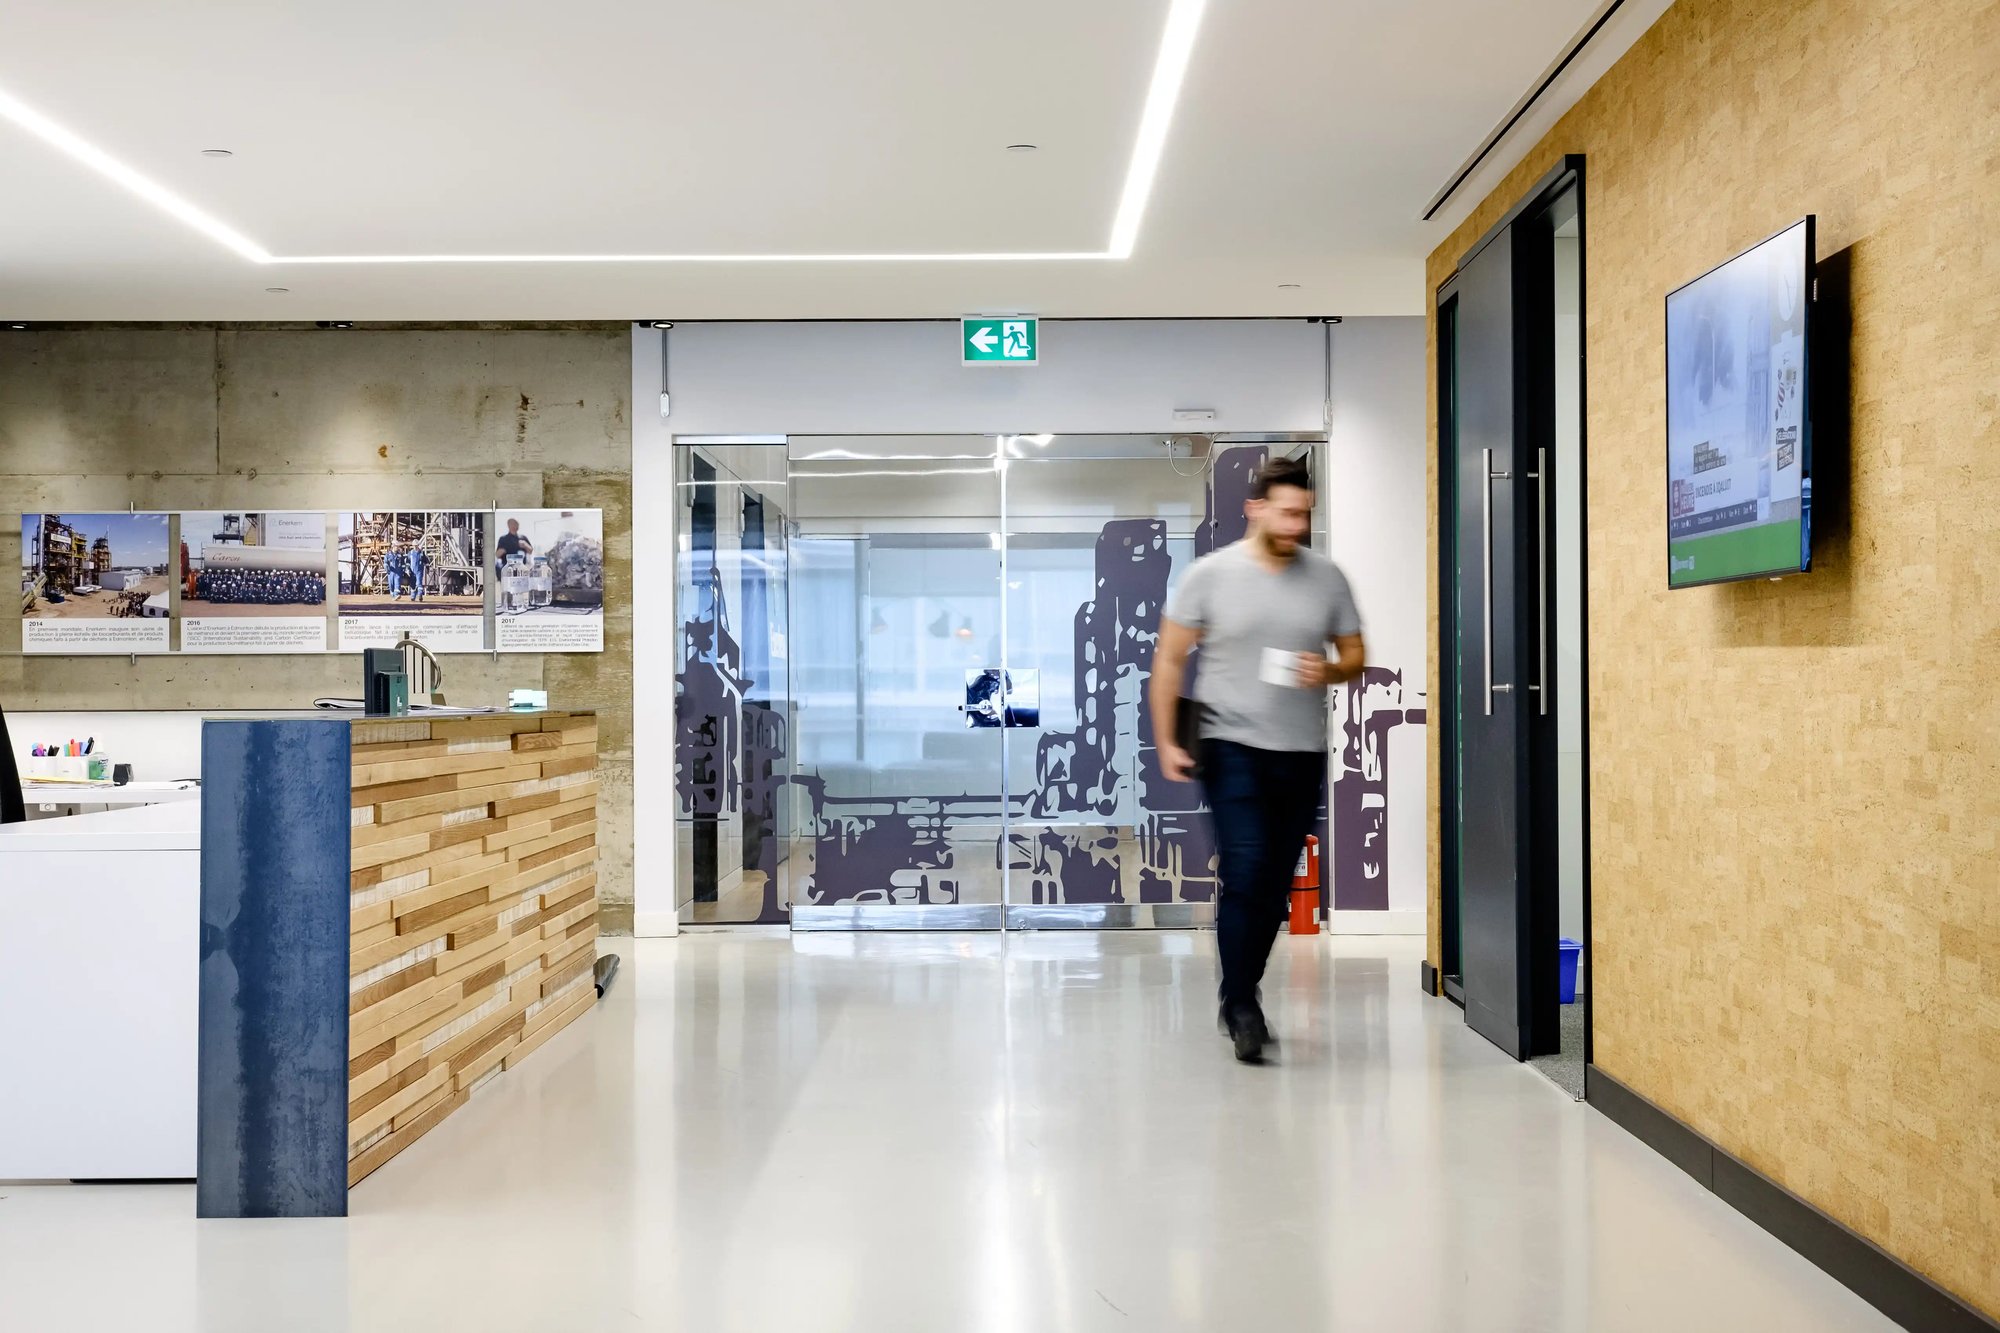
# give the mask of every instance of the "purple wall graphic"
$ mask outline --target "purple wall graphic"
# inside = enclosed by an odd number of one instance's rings
[[[778,879],[778,793],[785,780],[787,718],[772,705],[770,681],[747,673],[744,645],[732,631],[721,560],[717,551],[716,469],[697,457],[694,472],[698,483],[690,521],[691,537],[684,588],[688,589],[676,677],[676,786],[681,818],[692,821],[693,897],[698,901],[716,901],[722,869],[719,853],[721,822],[741,814],[745,836],[740,870],[761,874],[763,894],[756,921],[782,923],[787,917]],[[746,633],[763,676],[770,673],[769,577],[759,562],[744,562]],[[744,502],[744,544],[747,551],[764,552],[770,545],[763,519],[764,501],[753,497]]]
[[[743,696],[748,682],[742,673],[742,652],[727,626],[720,571],[712,552],[693,555],[694,613],[682,626],[681,665],[676,680],[676,783],[683,814],[698,819],[716,819],[736,811],[742,785],[738,767]]]
[[[1359,680],[1349,682],[1339,693],[1345,739],[1340,750],[1332,794],[1334,841],[1328,858],[1333,885],[1333,906],[1339,910],[1387,910],[1388,904],[1389,736],[1401,724],[1425,725],[1427,709],[1407,706],[1402,670],[1371,665]]]
[[[1206,820],[1198,817],[1199,787],[1165,780],[1159,766],[1146,694],[1171,567],[1164,521],[1138,519],[1107,522],[1095,541],[1095,595],[1076,612],[1074,624],[1076,727],[1040,736],[1036,753],[1037,786],[1025,800],[1028,828],[1015,827],[1009,868],[1029,875],[1027,902],[1034,904],[1210,901],[1214,895],[1213,851]],[[1118,830],[1130,823],[1131,845],[1122,848]],[[1064,817],[1097,816],[1110,823],[1077,823]],[[1120,736],[1131,740],[1121,753]]]
[[[706,542],[698,532],[683,589],[682,653],[677,680],[677,787],[681,817],[711,826],[741,813],[745,830],[744,867],[761,873],[764,893],[756,921],[782,923],[788,917],[778,875],[781,854],[790,847],[794,900],[809,904],[952,904],[964,900],[969,882],[997,882],[1003,867],[1012,874],[1016,900],[1033,904],[1212,902],[1216,889],[1212,835],[1197,785],[1167,782],[1160,770],[1146,695],[1172,563],[1165,523],[1145,518],[1107,522],[1096,539],[1094,592],[1073,617],[1076,725],[1035,737],[1035,785],[1021,793],[917,791],[829,796],[823,776],[788,769],[789,702],[747,671],[744,651],[732,631],[710,512]],[[1401,670],[1374,667],[1340,693],[1345,733],[1329,809],[1323,806],[1318,830],[1335,907],[1366,910],[1387,908],[1388,738],[1398,725],[1425,723],[1421,694],[1406,699]],[[1194,545],[1199,556],[1243,537],[1250,476],[1269,451],[1252,445],[1218,452]],[[762,499],[757,521],[744,529],[764,558],[746,563],[744,642],[770,644],[767,606],[785,602],[762,585],[783,562],[783,545],[766,537]],[[783,788],[800,792],[804,825],[795,840],[780,818]],[[697,857],[696,877],[716,875],[715,857]],[[1009,743],[1025,744],[1029,729],[1011,733]],[[782,513],[768,527],[784,530]]]

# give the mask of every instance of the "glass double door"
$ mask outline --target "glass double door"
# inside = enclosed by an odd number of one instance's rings
[[[799,437],[756,444],[679,445],[683,479],[681,728],[683,920],[691,924],[782,920],[797,929],[1193,926],[1213,920],[1213,849],[1196,786],[1165,781],[1157,762],[1146,696],[1163,605],[1178,578],[1198,555],[1239,535],[1250,470],[1273,450],[1308,446],[1159,436],[988,436],[932,438]]]

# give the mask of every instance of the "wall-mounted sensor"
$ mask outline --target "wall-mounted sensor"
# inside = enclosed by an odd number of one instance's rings
[[[1184,408],[1172,410],[1172,420],[1176,423],[1196,423],[1211,422],[1217,419],[1217,410],[1208,408]]]

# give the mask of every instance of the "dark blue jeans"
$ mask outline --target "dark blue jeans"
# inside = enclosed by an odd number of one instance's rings
[[[1221,998],[1224,1005],[1255,1004],[1270,950],[1288,913],[1293,874],[1320,805],[1327,763],[1327,753],[1269,751],[1211,738],[1203,744],[1201,778],[1212,821],[1219,862],[1217,936],[1221,973]]]

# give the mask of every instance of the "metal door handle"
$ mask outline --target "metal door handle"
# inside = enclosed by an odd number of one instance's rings
[[[1538,448],[1536,479],[1537,483],[1539,512],[1537,544],[1539,553],[1538,595],[1539,604],[1538,635],[1538,684],[1534,687],[1538,694],[1538,712],[1545,716],[1548,711],[1549,690],[1548,683],[1548,608],[1547,573],[1549,533],[1548,522],[1547,448]]]
[[[1496,685],[1493,680],[1493,670],[1492,485],[1493,481],[1511,479],[1511,472],[1495,472],[1492,467],[1492,451],[1491,447],[1483,449],[1482,519],[1484,552],[1482,561],[1483,587],[1483,620],[1485,676],[1484,715],[1491,717],[1493,709],[1493,694],[1510,693],[1513,687],[1509,684]]]

